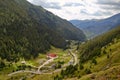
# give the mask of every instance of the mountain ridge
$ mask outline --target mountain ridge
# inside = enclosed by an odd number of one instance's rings
[[[92,38],[103,33],[108,31],[114,28],[115,28],[115,27],[120,25],[120,21],[119,23],[120,19],[120,13],[117,14],[112,16],[108,18],[95,20],[71,20],[70,22],[76,26],[77,27],[83,30],[85,34],[86,34],[88,38]]]
[[[0,40],[0,46],[2,46],[0,49],[0,56],[2,59],[6,59],[8,61],[18,61],[21,57],[27,59],[38,57],[39,53],[46,53],[51,47],[52,46],[64,49],[66,49],[66,45],[67,45],[66,39],[70,40],[73,39],[83,41],[85,40],[85,37],[82,31],[76,28],[70,23],[66,21],[65,24],[63,19],[57,17],[57,20],[53,19],[52,21],[51,17],[56,18],[56,16],[42,8],[42,7],[35,6],[31,4],[25,0],[9,0],[11,1],[5,0],[0,0]],[[60,21],[64,23],[61,23],[61,26],[59,26],[59,24],[55,23],[57,24],[53,23],[56,21]],[[71,26],[70,29],[68,29],[69,25]],[[53,26],[52,28],[48,26]],[[75,33],[78,32],[79,34]],[[63,24],[63,27],[61,27],[62,26]]]
[[[34,7],[31,3],[31,5],[26,3],[28,1],[24,0],[21,0],[24,1],[24,4],[21,3],[21,1],[19,3],[19,0],[15,0],[19,5],[24,5],[22,6],[27,5],[29,5],[25,8],[28,13],[29,16],[38,21],[38,23],[42,23],[50,28],[54,30],[58,30],[56,31],[59,32],[61,35],[62,36],[67,39],[69,40],[70,39],[76,40],[80,40],[84,41],[85,39],[85,37],[82,31],[82,30],[79,29],[75,27],[70,23],[66,20],[59,17],[48,11],[44,9],[40,6],[35,6],[34,4]]]

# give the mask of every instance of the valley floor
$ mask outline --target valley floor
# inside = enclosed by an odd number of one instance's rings
[[[14,71],[12,71],[16,69],[16,65],[20,65],[20,62],[13,65],[12,66],[12,67],[4,69],[1,71],[0,72],[0,80],[19,80],[17,79],[26,80],[53,80],[55,76],[60,74],[61,70],[64,70],[68,65],[73,64],[71,65],[76,65],[78,63],[78,59],[76,54],[73,52],[77,52],[76,51],[72,49],[66,50],[68,51],[63,51],[59,49],[53,48],[54,49],[49,52],[51,53],[56,52],[59,57],[50,61],[50,63],[45,65],[41,68],[38,71],[38,68],[45,63],[49,59],[46,59],[46,55],[40,54],[40,55],[37,59],[29,61],[25,61],[28,63],[25,65],[31,65],[32,68],[27,68],[23,70]],[[101,48],[101,55],[96,57],[95,59],[97,63],[95,64],[91,63],[91,60],[90,60],[83,64],[84,69],[78,71],[80,72],[76,75],[83,75],[79,77],[68,78],[62,79],[65,80],[120,80],[120,39],[117,40],[114,40],[114,42],[107,45]],[[61,65],[55,68],[49,68],[54,64],[59,64]],[[85,69],[90,69],[90,73],[86,74],[84,73]],[[103,53],[105,49],[106,53]],[[9,75],[12,73],[14,75]]]
[[[17,63],[13,63],[12,66],[13,67],[10,67],[7,69],[0,71],[1,73],[0,72],[1,76],[0,74],[0,80],[17,80],[19,79],[24,80],[22,79],[29,80],[53,80],[54,76],[60,73],[60,71],[65,69],[66,67],[70,65],[70,64],[75,65],[77,64],[77,59],[76,55],[71,51],[73,50],[69,50],[63,51],[61,49],[53,48],[51,48],[53,49],[48,52],[51,53],[55,53],[59,56],[58,57],[49,59],[46,58],[46,55],[42,54],[40,54],[40,55],[37,59],[28,61],[25,61],[24,60]],[[17,70],[15,69],[19,66],[17,65],[24,66],[22,65],[27,66],[29,66],[23,69]],[[23,62],[24,61],[24,63],[24,64],[20,62]],[[11,68],[13,69],[10,69]],[[4,77],[5,76],[7,77]]]

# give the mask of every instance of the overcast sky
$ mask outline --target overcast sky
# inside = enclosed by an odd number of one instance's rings
[[[120,13],[120,0],[27,0],[30,2],[36,5],[39,5],[55,14],[56,15],[57,15],[63,18],[68,20],[77,19],[81,20],[88,19],[96,19],[105,18],[111,16],[115,14]]]

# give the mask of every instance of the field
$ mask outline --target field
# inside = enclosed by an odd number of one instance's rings
[[[18,62],[14,63],[7,63],[12,65],[10,65],[7,67],[6,67],[1,71],[0,72],[0,80],[16,80],[20,79],[25,80],[53,80],[53,76],[54,76],[60,72],[61,71],[58,71],[54,73],[52,73],[52,70],[55,70],[55,68],[48,70],[50,69],[45,67],[49,67],[53,65],[54,64],[58,65],[59,64],[62,66],[65,64],[69,64],[68,63],[71,59],[72,56],[70,54],[69,55],[67,50],[64,50],[57,48],[52,47],[50,51],[46,53],[40,53],[40,54],[36,59],[26,60],[25,60],[21,58],[22,59]],[[8,74],[16,71],[19,71],[18,66],[24,66],[22,65],[26,66],[28,66],[23,69],[24,70],[37,71],[37,67],[38,67],[48,60],[48,58],[46,56],[47,53],[55,53],[58,57],[48,64],[43,67],[42,70],[45,71],[45,70],[49,73],[51,74],[44,74],[38,75],[30,73],[24,73],[26,72],[16,74],[9,77]],[[23,61],[25,61],[25,64],[20,63]],[[60,68],[61,68],[61,67],[57,67]],[[22,70],[21,68],[20,70]]]

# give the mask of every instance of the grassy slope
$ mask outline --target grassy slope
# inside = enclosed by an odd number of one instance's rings
[[[102,48],[101,51],[101,55],[98,57],[96,57],[97,64],[95,65],[91,63],[91,60],[90,60],[84,64],[84,69],[80,70],[78,76],[79,74],[84,75],[79,78],[75,77],[76,78],[69,78],[64,80],[119,80],[120,78],[120,39],[116,40],[115,38],[113,42],[114,43],[110,43]],[[90,74],[85,75],[85,69],[90,69],[92,73]],[[103,52],[104,49],[107,53],[105,55]],[[109,54],[109,58],[107,58],[108,56]]]
[[[116,66],[114,66],[104,71],[101,71],[97,73],[93,73],[88,75],[86,75],[79,79],[80,80],[93,80],[91,79],[98,80],[119,80],[120,78],[120,65]]]
[[[115,39],[114,43],[111,44],[111,43],[105,47],[108,47],[105,49],[107,52],[107,54],[103,54],[99,57],[96,58],[97,62],[97,65],[93,65],[92,68],[90,68],[93,73],[88,75],[86,75],[80,78],[80,80],[91,80],[93,78],[96,80],[110,80],[108,79],[114,80],[118,80],[120,77],[120,58],[119,60],[120,56],[120,39],[116,41]],[[88,62],[83,66],[89,68],[91,64],[90,61]],[[108,55],[110,55],[109,57],[111,58],[107,58]],[[104,48],[100,51],[102,52],[102,51]],[[111,51],[108,50],[112,49],[111,50]]]

